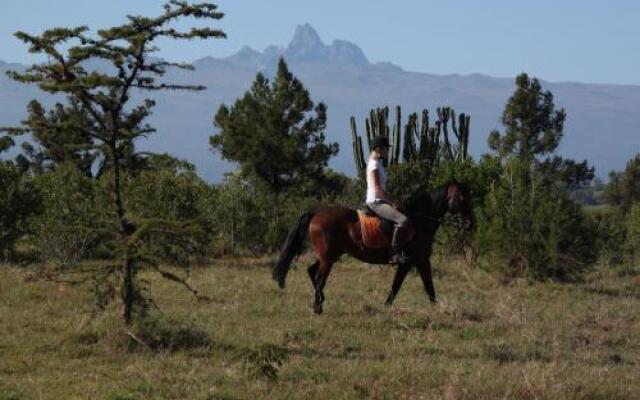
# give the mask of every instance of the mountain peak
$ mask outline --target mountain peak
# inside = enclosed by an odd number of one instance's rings
[[[330,48],[323,43],[315,29],[310,24],[305,24],[297,26],[292,40],[289,44],[285,53],[287,60],[302,62],[310,62],[325,61],[328,57]]]
[[[354,65],[355,66],[365,66],[369,64],[369,62],[362,50],[355,44],[351,42],[342,40],[334,40],[330,48],[330,58],[333,63]]]
[[[325,46],[316,30],[309,24],[305,23],[304,25],[298,25],[295,30],[292,40],[289,45],[289,47],[298,47],[302,46],[309,47],[316,47]]]

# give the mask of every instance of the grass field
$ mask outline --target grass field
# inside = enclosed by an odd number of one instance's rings
[[[640,399],[640,289],[636,271],[596,270],[581,284],[530,283],[520,280],[505,284],[497,276],[463,267],[454,262],[436,268],[435,283],[440,302],[434,306],[427,303],[418,275],[410,274],[393,307],[383,306],[394,273],[390,267],[370,267],[350,262],[337,265],[326,288],[325,315],[313,315],[311,288],[303,268],[291,271],[286,290],[278,290],[265,267],[217,264],[211,267],[194,269],[190,282],[211,300],[197,303],[183,288],[151,275],[152,293],[160,308],[146,325],[134,332],[149,348],[132,340],[120,323],[117,303],[95,316],[90,285],[74,287],[41,279],[29,269],[0,265],[0,399],[339,399],[362,398],[385,399],[503,399]]]

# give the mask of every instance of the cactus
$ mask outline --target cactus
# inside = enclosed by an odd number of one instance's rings
[[[401,121],[400,106],[396,107],[396,121],[393,127],[392,136],[389,135],[390,131],[388,124],[389,107],[371,109],[369,116],[365,121],[365,127],[367,142],[367,147],[371,153],[374,138],[378,136],[384,136],[390,139],[391,148],[390,152],[389,165],[395,165],[399,162],[401,135],[400,132]],[[351,116],[351,122],[352,140],[354,157],[357,171],[359,176],[363,177],[366,166],[366,160],[364,154],[362,140],[357,131],[355,117]]]
[[[401,109],[399,105],[396,108],[394,125],[391,131],[391,137],[388,123],[389,107],[371,109],[368,117],[365,121],[365,126],[368,148],[370,153],[374,138],[378,136],[390,137],[391,150],[388,164],[392,166],[400,163],[402,154],[402,162],[407,163],[420,162],[430,170],[442,159],[452,162],[464,161],[468,156],[468,151],[470,116],[461,112],[456,121],[456,112],[450,107],[440,107],[436,109],[438,117],[433,126],[430,126],[428,109],[423,110],[421,121],[417,113],[413,113],[408,116],[408,120],[403,129],[401,119]],[[356,169],[360,177],[364,178],[366,166],[362,140],[357,131],[355,117],[351,116],[352,143]],[[455,139],[455,145],[451,142],[449,134],[449,124]]]

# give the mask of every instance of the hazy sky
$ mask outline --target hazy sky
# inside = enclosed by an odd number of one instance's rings
[[[214,0],[227,15],[218,25],[228,34],[228,39],[185,44],[163,43],[161,55],[175,60],[190,61],[209,55],[220,57],[230,55],[246,44],[261,51],[270,44],[287,45],[297,24],[309,22],[327,44],[336,39],[347,39],[359,45],[371,61],[390,61],[408,70],[444,74],[461,74],[480,73],[501,77],[510,77],[524,71],[546,80],[633,84],[640,84],[640,0],[539,0],[535,1],[505,0],[462,1],[458,0],[400,0],[395,2],[376,0],[332,0],[316,1],[294,0]],[[33,60],[21,43],[10,35],[17,30],[37,33],[48,27],[86,25],[97,29],[121,23],[126,14],[154,15],[162,11],[162,0],[0,0],[0,60],[26,63]]]

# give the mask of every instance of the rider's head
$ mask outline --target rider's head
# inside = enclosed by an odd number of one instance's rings
[[[384,159],[388,159],[390,146],[389,142],[388,137],[384,136],[376,136],[373,141],[373,149],[380,157]]]

